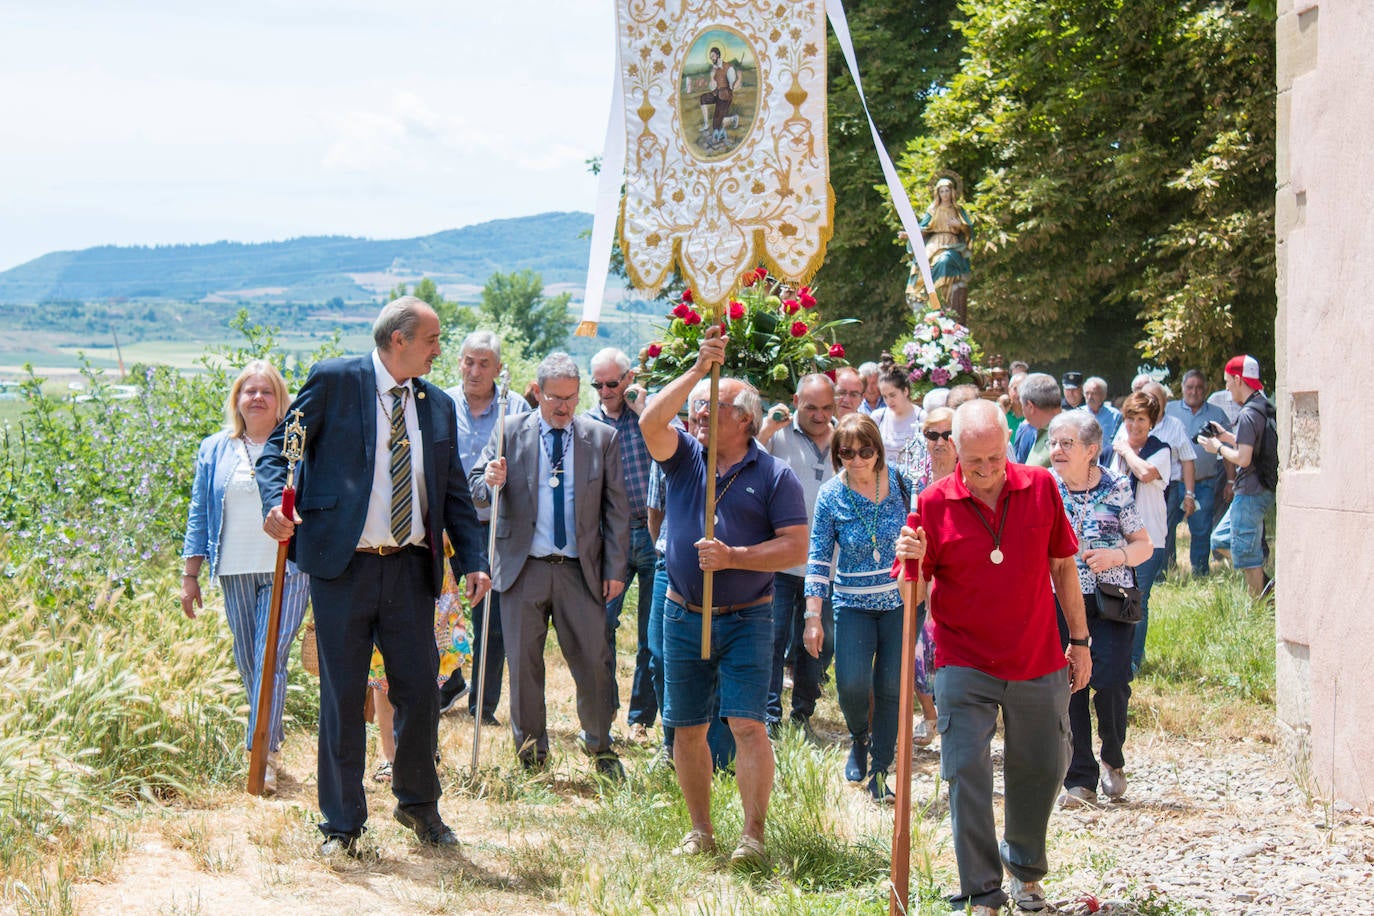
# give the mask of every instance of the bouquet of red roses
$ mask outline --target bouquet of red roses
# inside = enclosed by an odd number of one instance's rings
[[[847,365],[844,347],[834,340],[834,329],[858,321],[848,318],[822,320],[813,290],[806,285],[793,289],[770,276],[764,267],[745,273],[736,291],[718,315],[709,316],[695,302],[690,288],[667,316],[668,323],[661,336],[640,351],[638,380],[649,388],[660,387],[684,373],[696,360],[699,345],[709,323],[718,323],[728,338],[726,374],[751,382],[766,399],[789,401],[801,376]]]

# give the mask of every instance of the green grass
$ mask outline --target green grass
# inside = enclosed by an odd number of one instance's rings
[[[1252,601],[1239,575],[1225,570],[1200,581],[1177,575],[1156,583],[1152,595],[1145,669],[1143,673],[1156,682],[1268,706],[1274,703],[1275,675],[1275,619],[1272,601]]]
[[[163,556],[150,562],[158,571],[143,592],[127,594],[90,573],[56,593],[43,586],[47,570],[17,561],[0,542],[0,639],[6,647],[0,666],[9,701],[0,708],[0,907],[27,913],[73,913],[76,884],[108,877],[147,817],[180,817],[174,833],[203,874],[230,875],[252,858],[265,856],[282,875],[310,854],[314,812],[300,807],[289,823],[275,823],[223,849],[209,843],[216,821],[201,803],[243,779],[244,699],[229,653],[229,634],[211,606],[195,622],[183,619],[174,599],[176,563]],[[723,861],[742,829],[738,791],[726,775],[715,779],[711,802],[723,855],[683,861],[668,855],[690,824],[673,773],[647,766],[651,750],[626,748],[629,777],[622,785],[599,786],[573,752],[554,754],[552,773],[530,778],[503,746],[475,781],[458,778],[467,757],[444,760],[447,795],[485,806],[482,853],[493,865],[479,874],[436,866],[417,880],[413,909],[496,908],[518,898],[535,907],[607,914],[645,913],[877,914],[886,912],[891,816],[870,808],[837,779],[843,748],[817,749],[790,732],[777,745],[777,778],[766,831],[772,866],[766,874],[735,875]],[[1220,697],[1230,705],[1261,711],[1273,702],[1274,624],[1271,606],[1250,601],[1236,575],[1225,571],[1204,582],[1164,580],[1155,590],[1142,704],[1212,708]],[[940,811],[921,808],[918,796],[912,831],[912,911],[937,914],[956,881]],[[287,741],[312,744],[316,685],[293,664]],[[1184,914],[1142,890],[1130,900],[1139,913]],[[622,657],[632,657],[635,628],[632,610],[623,618],[619,636]],[[202,905],[193,892],[175,903],[180,911],[196,912]],[[825,699],[817,718],[836,720],[834,699]]]

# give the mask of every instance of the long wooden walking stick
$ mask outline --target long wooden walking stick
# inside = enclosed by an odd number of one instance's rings
[[[480,756],[482,719],[485,714],[484,705],[484,690],[488,667],[487,654],[492,588],[483,597],[481,611],[482,631],[475,658],[480,660],[475,687],[476,691],[471,771],[474,777],[478,771]],[[499,377],[500,384],[496,393],[498,414],[497,421],[496,460],[503,458],[504,445],[504,433],[509,382],[509,371],[503,367]],[[502,488],[498,486],[492,490],[490,502],[490,516],[487,552],[489,564],[494,564],[494,560],[499,501]]]
[[[918,561],[907,560],[903,565],[902,579],[909,584],[904,601],[896,765],[895,803],[891,866],[890,916],[908,913],[910,852],[911,785],[915,680],[916,622],[916,594],[920,573]],[[910,512],[906,525],[914,530],[919,524],[918,513]]]
[[[274,574],[258,693],[247,784],[248,793],[260,797],[263,793],[266,768],[271,738],[271,714],[275,685],[285,574],[289,544],[289,539],[279,542]],[[302,459],[306,430],[300,422],[301,411],[294,410],[284,429],[282,453],[287,462],[287,480],[282,494],[281,509],[285,518],[294,519],[295,491],[294,486],[294,467]]]
[[[716,495],[716,478],[718,451],[717,441],[720,369],[719,363],[711,366],[709,397],[710,409],[708,425],[708,438],[704,524],[702,536],[706,539],[713,539]],[[702,593],[702,619],[701,658],[708,661],[711,656],[711,627],[713,612],[713,570],[704,570],[703,574]]]

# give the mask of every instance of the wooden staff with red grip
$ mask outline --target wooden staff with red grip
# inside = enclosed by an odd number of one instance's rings
[[[247,784],[249,794],[262,797],[271,739],[271,713],[275,684],[285,575],[289,544],[289,539],[278,544],[262,665],[259,677],[259,686]],[[295,519],[294,467],[303,454],[305,429],[300,423],[300,411],[294,411],[284,430],[283,454],[288,463],[287,480],[282,494],[281,509],[285,519]]]

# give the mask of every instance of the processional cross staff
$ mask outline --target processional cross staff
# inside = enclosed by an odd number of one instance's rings
[[[271,736],[271,709],[274,693],[286,563],[290,541],[289,537],[278,544],[262,665],[259,675],[259,688],[256,704],[256,716],[247,785],[248,794],[262,797]],[[301,410],[292,410],[284,429],[282,453],[287,463],[286,485],[282,492],[281,511],[287,519],[294,518],[295,491],[294,486],[294,468],[303,457],[306,429],[300,421]]]
[[[485,681],[488,668],[487,649],[490,620],[492,589],[488,589],[482,600],[481,614],[482,632],[476,651],[480,666],[474,687],[476,691],[471,772],[474,779],[478,771],[480,759],[480,740],[482,725]],[[504,435],[510,376],[508,369],[502,368],[495,402],[498,410],[495,461],[501,461],[504,450]],[[495,556],[497,523],[503,484],[492,488],[490,500],[490,518],[487,554],[490,563]]]

